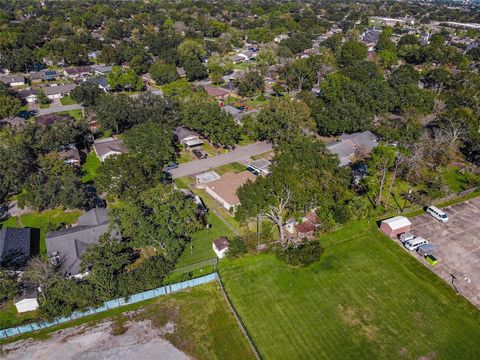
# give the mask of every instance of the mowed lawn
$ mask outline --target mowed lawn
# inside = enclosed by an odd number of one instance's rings
[[[273,254],[249,256],[234,261],[226,259],[220,263],[220,270],[227,292],[261,353],[265,359],[418,359],[424,355],[427,359],[480,359],[480,312],[462,297],[456,295],[452,289],[393,241],[381,235],[374,224],[362,222],[347,227],[323,239],[325,252],[321,260],[307,268],[302,269],[289,267],[277,260]]]
[[[212,247],[212,242],[216,239],[224,236],[229,238],[234,236],[233,232],[214,214],[210,212],[208,215],[208,223],[210,224],[210,228],[201,230],[192,234],[192,242],[187,245],[177,264],[177,268],[195,264],[202,261],[216,257]]]

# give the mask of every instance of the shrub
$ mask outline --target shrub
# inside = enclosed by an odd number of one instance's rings
[[[289,246],[286,248],[279,248],[277,251],[277,258],[283,261],[292,266],[307,266],[314,262],[319,260],[324,250],[318,241],[313,241],[304,243],[299,246]]]
[[[237,258],[242,256],[247,253],[247,245],[245,240],[241,237],[237,236],[230,240],[228,248],[227,254],[226,254],[228,258]]]

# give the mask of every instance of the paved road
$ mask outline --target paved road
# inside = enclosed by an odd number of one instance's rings
[[[179,165],[179,167],[170,171],[173,179],[196,174],[227,164],[247,160],[252,156],[258,155],[270,151],[272,147],[271,143],[262,142],[258,142],[253,144],[238,147],[234,150],[226,154],[219,155],[209,158],[200,160],[196,160],[185,163]]]
[[[74,104],[70,105],[67,105],[55,106],[43,109],[39,109],[35,110],[36,114],[34,115],[44,115],[54,113],[63,112],[72,110],[76,110],[83,109],[83,106],[79,104]]]

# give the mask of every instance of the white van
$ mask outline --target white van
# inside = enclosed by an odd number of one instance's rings
[[[426,211],[426,212],[432,216],[436,219],[442,222],[447,222],[448,220],[448,214],[438,208],[434,206],[429,206]]]
[[[416,237],[415,239],[409,240],[404,243],[405,248],[412,251],[423,245],[428,244],[428,241],[425,239],[421,237]]]
[[[402,243],[405,243],[406,241],[413,240],[415,236],[411,233],[409,232],[405,232],[407,233],[402,233],[399,237],[399,238]]]

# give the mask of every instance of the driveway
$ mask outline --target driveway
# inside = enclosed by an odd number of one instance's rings
[[[411,252],[424,264],[453,287],[458,292],[475,305],[480,308],[480,212],[480,198],[475,198],[443,209],[448,214],[450,220],[446,223],[441,223],[428,214],[421,215],[411,219],[413,233],[426,239],[435,247],[434,254],[438,259],[438,265],[431,267],[417,253]]]
[[[219,155],[209,158],[200,160],[196,160],[185,163],[179,165],[179,167],[170,171],[173,179],[193,175],[224,165],[236,162],[242,162],[246,161],[253,156],[262,154],[272,150],[272,144],[264,142],[258,142],[253,144],[238,147],[234,150],[226,154]]]

